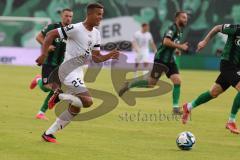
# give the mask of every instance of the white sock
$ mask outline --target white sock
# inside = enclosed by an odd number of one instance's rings
[[[228,123],[229,121],[230,123],[233,122],[235,123],[236,121],[236,119],[234,118],[229,117]]]
[[[69,109],[66,109],[56,120],[50,127],[46,132],[47,135],[56,133],[57,131],[62,129],[70,123],[71,121],[76,115],[70,113]]]
[[[173,108],[179,108],[179,106],[177,105],[173,105]]]
[[[46,114],[44,112],[40,111],[39,110],[38,114]]]
[[[37,78],[36,81],[38,84],[38,81],[42,79],[43,78]]]
[[[191,111],[192,108],[192,104],[190,103],[188,103],[187,106],[188,111]]]

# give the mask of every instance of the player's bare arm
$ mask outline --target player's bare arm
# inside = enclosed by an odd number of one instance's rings
[[[42,45],[44,40],[44,36],[40,31],[36,37],[37,42],[41,45]]]
[[[117,50],[113,50],[107,54],[106,55],[102,55],[99,50],[93,50],[92,53],[92,58],[94,62],[98,63],[106,61],[110,59],[118,59],[119,55],[119,51]]]
[[[41,45],[43,45],[44,39],[45,38],[43,34],[40,32],[36,37],[37,42]],[[54,45],[50,45],[48,49],[49,53],[50,52],[55,50],[55,46]]]
[[[179,49],[185,51],[189,50],[188,49],[188,42],[186,42],[182,44],[178,44],[173,42],[170,38],[166,37],[165,37],[163,41],[163,45],[173,48]]]
[[[59,37],[59,33],[58,33],[57,29],[55,29],[47,33],[46,38],[45,36],[44,41],[42,45],[42,52],[40,56],[38,57],[36,61],[39,66],[43,64],[44,62],[44,61],[48,55],[48,49],[51,44],[52,44],[53,40]]]
[[[216,25],[216,26],[212,28],[212,29],[203,40],[198,43],[197,50],[196,51],[198,52],[204,48],[205,48],[208,43],[217,33],[222,31],[222,25]]]

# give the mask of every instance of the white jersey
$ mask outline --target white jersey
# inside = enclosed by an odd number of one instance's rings
[[[153,42],[153,40],[152,36],[150,32],[147,32],[143,33],[142,31],[139,31],[135,32],[135,33],[133,37],[133,41],[135,41],[139,47],[140,48],[140,52],[142,52],[139,54],[148,54],[149,52],[149,43],[152,42]]]
[[[80,23],[68,25],[69,26],[59,28],[57,29],[59,34],[61,38],[63,38],[67,39],[66,45],[66,49],[64,61],[60,66],[59,68],[58,75],[61,82],[63,84],[67,87],[66,88],[65,93],[76,94],[88,91],[87,90],[87,89],[84,82],[84,75],[82,67],[87,60],[92,57],[92,51],[95,50],[100,50],[100,45],[101,39],[100,32],[95,28],[94,27],[92,31],[87,30],[83,24],[81,21]]]
[[[77,57],[81,56],[79,57],[86,59],[90,58],[92,54],[92,50],[100,50],[100,46],[101,40],[100,32],[95,28],[94,27],[92,31],[90,31],[86,29],[82,22],[74,24],[71,24],[65,27],[58,28],[58,32],[60,36],[60,38],[64,38],[67,39],[66,46],[66,50],[64,62],[68,60]]]

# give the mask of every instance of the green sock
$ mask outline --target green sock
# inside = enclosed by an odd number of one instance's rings
[[[173,107],[179,107],[178,104],[179,104],[180,92],[181,85],[179,84],[174,84],[172,95],[173,101]]]
[[[146,80],[137,80],[139,81],[135,81],[131,83],[130,83],[128,87],[131,88],[137,87],[146,88],[148,87],[148,81]]]
[[[196,99],[191,102],[192,108],[194,108],[202,104],[207,102],[212,99],[213,99],[213,98],[210,93],[211,92],[207,91],[203,93],[196,98],[198,99]]]
[[[45,87],[44,86],[42,82],[42,79],[39,79],[38,82],[37,82],[39,87],[42,91],[47,92],[51,91],[51,90]]]
[[[54,92],[52,90],[45,99],[44,102],[41,107],[40,111],[44,112],[45,113],[47,111],[48,107],[48,102],[51,97],[52,96]]]
[[[229,119],[230,120],[235,121],[237,113],[239,109],[240,105],[240,92],[238,92],[237,95],[236,95],[234,100],[233,103],[230,116]]]

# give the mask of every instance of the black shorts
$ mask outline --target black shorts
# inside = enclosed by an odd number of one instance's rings
[[[155,79],[159,79],[164,71],[166,75],[169,79],[171,75],[175,74],[179,74],[179,70],[177,64],[175,62],[171,63],[165,63],[159,60],[154,60],[153,68],[152,69],[151,73],[151,77]]]
[[[216,81],[215,82],[221,86],[224,91],[230,87],[231,86],[235,87],[238,83],[240,80],[240,66],[238,66],[226,60],[221,60],[220,65],[220,73]]]
[[[43,64],[42,67],[42,81],[44,85],[49,83],[49,76],[51,73],[51,72],[55,71],[53,70],[59,66],[47,65],[49,64]]]

